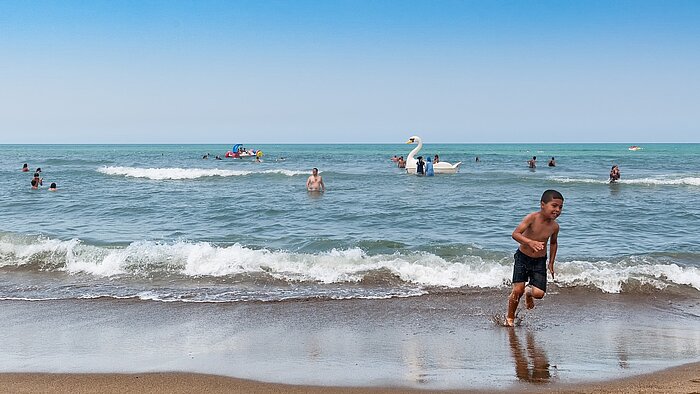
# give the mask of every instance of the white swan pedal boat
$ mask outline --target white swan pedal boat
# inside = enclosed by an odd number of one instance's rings
[[[417,169],[417,160],[415,156],[422,148],[423,144],[421,138],[417,136],[413,136],[405,143],[410,144],[418,143],[417,145],[408,155],[406,161],[406,171],[410,174],[415,174]],[[441,161],[437,163],[433,163],[433,169],[435,174],[453,174],[457,172],[461,163],[461,161],[454,164],[447,162]]]

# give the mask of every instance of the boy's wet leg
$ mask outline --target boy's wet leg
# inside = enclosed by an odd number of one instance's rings
[[[535,305],[534,304],[534,299],[541,299],[545,296],[545,292],[537,287],[532,285],[528,285],[525,290],[526,301],[526,305],[527,309],[533,309]]]
[[[513,288],[511,293],[508,298],[508,311],[506,317],[505,325],[510,327],[514,326],[515,314],[520,300],[525,290],[525,283],[523,282],[513,283]]]

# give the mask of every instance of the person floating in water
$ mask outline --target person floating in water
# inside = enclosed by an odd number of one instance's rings
[[[416,166],[417,164],[416,173],[418,175],[424,175],[425,173],[424,169],[425,167],[425,163],[422,156],[417,157],[417,161]]]
[[[55,191],[57,190],[57,186],[55,182],[51,183],[49,188],[48,191]]]
[[[306,183],[306,187],[308,191],[323,192],[325,191],[325,185],[322,178],[318,173],[318,169],[313,167],[312,171],[312,175],[308,178]]]
[[[434,171],[433,164],[430,157],[428,157],[427,160],[425,171],[426,176],[434,176]]]
[[[34,175],[34,177],[32,181],[36,181],[36,185],[39,186],[43,185],[43,178],[40,178],[39,172],[35,172]]]
[[[609,177],[609,181],[610,183],[614,183],[618,181],[620,178],[620,171],[618,165],[613,165],[610,172]]]
[[[528,164],[529,168],[536,168],[536,156],[533,156],[532,159],[528,160]]]
[[[548,162],[548,166],[550,167],[554,167],[556,166],[555,159],[556,158],[552,157],[551,158]]]
[[[480,162],[480,160],[479,156],[476,156],[475,161],[475,162],[479,163],[477,162]]]
[[[37,180],[36,179],[32,179],[30,183],[33,190],[37,190],[39,188],[39,184]]]
[[[26,163],[25,162],[22,168],[22,172],[29,172],[28,164]]]
[[[564,197],[556,190],[546,190],[541,197],[540,210],[527,215],[512,233],[512,238],[519,243],[519,247],[514,256],[514,265],[512,283],[512,291],[508,298],[508,305],[505,326],[514,326],[515,315],[521,296],[526,295],[526,309],[534,309],[534,299],[542,299],[546,293],[547,275],[548,268],[554,280],[554,263],[558,246],[559,225],[556,220],[563,210]],[[549,240],[550,253],[548,267],[546,246]]]
[[[399,158],[395,155],[394,155],[391,160],[393,162],[398,162]]]

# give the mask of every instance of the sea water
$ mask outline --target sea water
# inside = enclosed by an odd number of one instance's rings
[[[222,302],[411,297],[467,289],[503,291],[510,286],[512,255],[517,247],[510,234],[526,214],[538,210],[541,193],[554,188],[565,196],[554,281],[559,290],[580,289],[602,293],[629,293],[668,292],[696,299],[700,296],[700,144],[646,144],[636,152],[621,144],[426,144],[419,154],[461,164],[458,174],[423,177],[407,174],[389,159],[394,155],[406,157],[414,146],[402,144],[364,145],[250,145],[265,152],[260,164],[251,159],[213,159],[232,147],[223,145],[0,145],[0,299],[36,300],[98,298],[184,302]],[[309,194],[304,186],[313,166],[319,168],[327,189],[324,194]],[[43,187],[32,191],[30,183],[35,168],[42,168]],[[619,183],[607,183],[611,165],[620,165],[622,177]],[[525,161],[537,155],[538,167],[530,170]],[[57,192],[46,190],[51,182],[57,182]],[[550,157],[556,157],[556,167],[546,166]],[[20,172],[23,163],[29,163],[30,172]]]

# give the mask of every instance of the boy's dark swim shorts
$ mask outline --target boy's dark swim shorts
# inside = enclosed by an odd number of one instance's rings
[[[547,274],[546,268],[547,256],[535,258],[529,256],[523,253],[518,249],[514,255],[514,266],[512,282],[527,282],[529,278],[529,285],[533,286],[546,292]]]

